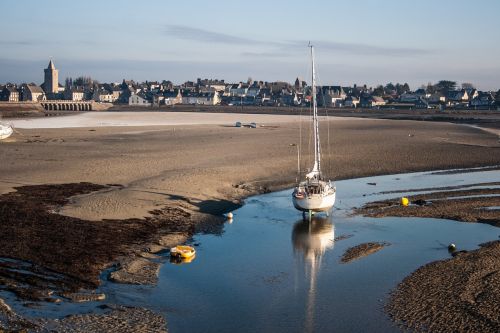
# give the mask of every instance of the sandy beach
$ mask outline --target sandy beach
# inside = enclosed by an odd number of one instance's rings
[[[162,113],[89,113],[70,117],[14,120],[18,133],[0,144],[1,166],[0,193],[5,193],[20,185],[55,184],[79,182],[102,184],[121,184],[123,188],[75,198],[70,205],[61,208],[61,214],[95,220],[106,218],[127,218],[148,216],[149,211],[173,202],[187,209],[211,213],[246,196],[272,188],[289,186],[296,179],[297,147],[301,124],[295,116]],[[324,123],[322,129],[324,134],[323,151],[325,172],[338,179],[410,171],[491,165],[499,163],[498,149],[500,145],[497,136],[475,128],[443,123],[346,118],[330,118],[328,126]],[[312,157],[306,153],[310,139],[306,134],[307,128],[302,128],[302,168],[306,168]],[[257,129],[231,127],[236,120],[246,122],[251,120],[260,124]],[[110,123],[121,124],[127,126],[99,126]],[[154,125],[158,116],[160,125]]]
[[[310,141],[305,123],[300,122],[300,116],[176,113],[122,113],[88,113],[65,117],[12,120],[17,130],[16,134],[0,143],[0,193],[4,196],[12,194],[16,187],[52,184],[77,184],[83,182],[105,187],[95,192],[84,191],[75,196],[70,190],[68,199],[62,199],[61,204],[50,202],[51,212],[69,219],[105,224],[109,220],[145,221],[148,226],[157,223],[162,226],[179,219],[169,219],[169,209],[175,209],[175,214],[187,213],[192,221],[220,215],[237,207],[243,198],[254,194],[291,186],[296,178],[298,145],[302,150],[302,169],[309,165],[312,157],[306,153]],[[405,172],[494,165],[500,164],[500,145],[497,134],[468,126],[445,123],[331,117],[329,121],[322,124],[324,171],[336,179]],[[102,259],[94,268],[89,264],[87,281],[96,281],[98,271],[132,250],[131,244],[123,244],[118,250],[101,255]],[[153,237],[159,229],[149,227],[149,233],[137,239],[125,237],[124,242],[147,245],[154,241],[159,245],[158,237]],[[258,128],[237,128],[233,126],[236,121],[258,123]],[[40,260],[35,264],[44,265],[44,260],[35,256],[24,260]],[[58,248],[53,256],[64,255],[65,248]],[[195,229],[182,230],[187,237]],[[73,273],[68,265],[62,273]],[[158,210],[165,214],[158,219]],[[12,253],[0,253],[1,257]],[[14,234],[10,241],[16,242]],[[105,236],[101,241],[110,241]],[[49,204],[41,200],[40,205]]]

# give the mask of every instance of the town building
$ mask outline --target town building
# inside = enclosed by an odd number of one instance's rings
[[[386,102],[382,97],[376,96],[363,96],[360,100],[360,106],[363,108],[374,108],[378,107],[383,106],[387,103]]]
[[[141,91],[142,92],[137,93],[133,93],[129,98],[129,105],[134,106],[152,106],[152,98]]]
[[[341,86],[321,86],[318,96],[318,105],[322,106],[331,107],[337,107],[342,105],[342,101],[347,97],[347,95]]]
[[[83,88],[79,87],[71,87],[73,88],[69,88],[64,91],[64,96],[66,100],[77,101],[81,101],[85,100],[85,93]]]
[[[46,97],[45,93],[41,87],[33,83],[27,84],[25,83],[21,85],[21,87],[20,100],[24,101],[35,102],[42,101],[46,100]]]
[[[182,104],[197,105],[219,105],[221,100],[218,92],[197,93],[187,92],[183,94],[182,95]]]
[[[495,100],[495,99],[491,93],[481,92],[482,93],[478,93],[476,97],[472,99],[469,103],[470,107],[476,109],[487,109],[494,108]]]
[[[16,86],[14,85],[6,85],[0,94],[0,99],[1,101],[14,102],[19,102],[19,92]]]
[[[47,95],[48,96],[52,96],[59,93],[60,92],[59,88],[58,75],[58,70],[56,69],[52,60],[50,60],[48,66],[44,71],[44,82],[42,85],[43,90],[44,90]]]
[[[351,108],[356,108],[360,102],[358,98],[354,96],[348,96],[344,101],[344,107]]]
[[[165,91],[163,94],[164,98],[164,104],[167,105],[173,105],[182,103],[182,95],[180,89],[176,89],[176,90],[169,91]]]

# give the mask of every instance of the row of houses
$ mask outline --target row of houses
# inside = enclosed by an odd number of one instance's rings
[[[27,84],[26,83],[19,86],[15,85],[8,84],[3,87],[4,88],[0,87],[0,100],[3,101],[14,102],[27,101],[34,102],[38,102],[46,100],[46,95],[42,88],[33,83]]]
[[[175,85],[170,81],[148,81],[140,83],[124,80],[120,83],[101,84],[89,81],[86,85],[59,87],[59,93],[46,95],[42,88],[33,83],[18,85],[8,84],[0,87],[0,100],[13,102],[24,101],[38,102],[48,99],[63,99],[75,101],[92,100],[97,102],[123,104],[148,107],[152,106],[184,104],[193,105],[219,105],[292,106],[310,105],[312,89],[298,77],[293,84],[281,81],[273,82],[254,81],[250,79],[246,82],[234,83],[225,83],[224,80],[198,79],[194,81],[188,81],[180,85]],[[430,93],[424,89],[410,90],[407,85],[400,93],[394,89],[389,89],[380,87],[376,89],[354,85],[353,87],[337,86],[322,86],[317,88],[317,101],[320,106],[338,108],[416,108],[420,109],[449,107],[458,108],[498,108],[500,97],[499,93],[479,91],[473,88]]]
[[[219,105],[221,102],[220,94],[216,91],[210,92],[202,92],[198,93],[194,92],[187,92],[181,93],[181,89],[176,89],[176,90],[159,93],[150,93],[141,91],[137,93],[133,93],[129,98],[129,105],[137,106],[170,105],[182,104],[195,105]]]
[[[371,89],[353,87],[329,86],[324,86],[320,88],[318,96],[318,104],[329,107],[340,107],[354,108],[358,107],[367,108],[415,108],[420,109],[449,107],[456,108],[495,108],[499,103],[500,95],[499,93],[479,91],[473,88],[469,89],[451,90],[443,93],[441,92],[428,93],[423,89],[419,89],[413,92],[409,91],[405,91],[399,95],[393,91],[384,92],[378,95]]]

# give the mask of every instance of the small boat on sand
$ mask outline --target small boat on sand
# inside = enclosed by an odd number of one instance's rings
[[[13,132],[13,129],[11,125],[4,123],[0,122],[0,140],[1,140],[5,139],[11,136]]]
[[[193,247],[189,246],[182,245],[178,245],[170,249],[170,255],[173,257],[184,259],[189,259],[193,257],[196,253],[195,249]]]

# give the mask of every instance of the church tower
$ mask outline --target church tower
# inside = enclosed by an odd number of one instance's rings
[[[45,91],[46,94],[57,94],[58,92],[58,85],[59,87],[58,78],[58,71],[55,67],[51,59],[48,66],[45,70],[44,68],[44,74],[45,72],[43,87]]]

